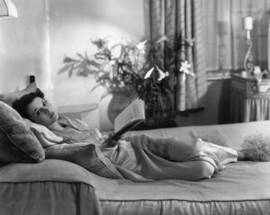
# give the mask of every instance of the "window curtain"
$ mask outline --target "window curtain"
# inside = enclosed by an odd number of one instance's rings
[[[241,70],[244,68],[244,59],[247,49],[246,36],[246,32],[244,28],[244,21],[245,17],[250,16],[253,18],[253,28],[251,32],[251,38],[253,42],[252,51],[254,59],[254,63],[263,69],[267,69],[268,53],[268,44],[267,40],[268,34],[268,28],[270,5],[270,0],[265,0],[202,0],[202,8],[205,13],[204,22],[205,36],[205,42],[207,49],[207,56],[206,60],[207,70],[214,73],[219,72],[221,75],[223,72]]]
[[[148,23],[150,41],[156,41],[163,37],[167,37],[167,41],[164,44],[163,61],[165,70],[169,70],[174,89],[175,105],[176,111],[184,111],[197,109],[203,107],[206,90],[206,72],[205,47],[203,21],[202,0],[145,0],[145,5]],[[187,61],[190,66],[188,74],[180,70],[181,66],[184,61]],[[173,60],[175,64],[169,64]]]
[[[168,36],[168,41],[164,43],[164,65],[168,64],[169,47],[180,45],[180,50],[177,50],[178,54],[175,64],[175,73],[171,74],[175,87],[175,106],[178,111],[182,111],[199,108],[203,106],[206,92],[206,80],[207,76],[220,78],[227,77],[230,72],[244,70],[244,60],[247,49],[246,36],[246,32],[244,28],[244,18],[250,15],[253,19],[253,28],[251,32],[251,37],[253,44],[252,49],[254,64],[259,66],[263,69],[270,69],[270,63],[268,59],[268,53],[270,53],[269,34],[268,35],[269,23],[270,0],[173,0],[145,0],[146,27],[148,35],[151,40],[156,40],[163,35]],[[180,59],[187,60],[191,65],[191,70],[196,76],[185,76],[179,72]]]

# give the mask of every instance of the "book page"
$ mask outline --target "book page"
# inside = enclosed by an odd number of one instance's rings
[[[132,103],[127,106],[115,119],[114,124],[114,131],[115,133],[134,122],[134,123],[138,121],[143,121],[145,118],[145,108],[144,101],[140,99],[135,99]]]
[[[135,99],[132,103],[127,106],[115,119],[114,124],[114,133],[107,139],[102,143],[103,147],[111,147],[117,144],[117,140],[122,137],[121,136],[121,135],[133,128],[145,120],[145,108],[144,101],[140,99]]]

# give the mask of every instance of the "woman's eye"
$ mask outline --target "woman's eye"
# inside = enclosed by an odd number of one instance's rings
[[[36,112],[37,115],[40,115],[40,112],[42,111],[38,110]]]

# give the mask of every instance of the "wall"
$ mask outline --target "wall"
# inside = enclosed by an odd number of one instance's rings
[[[45,7],[44,1],[38,0],[14,0],[13,2],[16,4],[20,18],[16,19],[10,19],[0,20],[0,63],[1,67],[0,78],[0,93],[5,92],[12,91],[16,89],[20,89],[25,87],[26,81],[25,76],[32,74],[36,74],[38,81],[43,89],[46,85],[46,81],[40,81],[46,79],[48,65],[46,61],[46,35],[44,9]]]
[[[91,40],[102,38],[108,39],[112,43],[116,43],[123,40],[139,41],[143,37],[144,33],[143,0],[98,0],[100,1],[92,0],[49,0],[50,46],[51,67],[52,75],[52,81],[54,88],[54,103],[59,106],[72,105],[82,105],[88,103],[99,103],[99,109],[84,114],[85,119],[91,127],[99,127],[102,129],[111,129],[112,125],[107,116],[107,108],[110,98],[108,97],[101,102],[100,98],[105,93],[104,89],[100,87],[90,92],[90,89],[95,85],[94,78],[90,76],[88,78],[75,76],[69,78],[67,73],[59,75],[58,72],[63,66],[62,60],[65,56],[76,57],[76,53],[87,53],[90,58],[96,48],[91,44]]]
[[[24,87],[26,83],[25,76],[32,74],[36,75],[39,86],[49,93],[54,92],[55,102],[62,105],[73,103],[90,102],[84,97],[88,96],[90,88],[93,84],[91,78],[82,80],[76,77],[70,79],[66,76],[62,75],[58,75],[58,70],[63,66],[62,60],[65,55],[75,56],[79,52],[83,53],[87,50],[90,54],[93,49],[90,45],[90,41],[99,37],[105,37],[113,40],[126,39],[138,41],[144,35],[143,12],[143,0],[98,0],[56,0],[12,0],[18,9],[19,19],[9,19],[0,21],[0,60],[2,72],[0,74],[0,92],[5,92]],[[95,102],[100,98],[94,92],[89,98]]]
[[[98,0],[100,1],[92,0],[49,0],[49,15],[50,19],[51,69],[53,73],[53,78],[55,97],[55,102],[60,105],[73,104],[80,104],[92,102],[99,102],[101,95],[105,92],[100,88],[90,93],[89,92],[94,84],[93,77],[86,78],[82,77],[76,77],[68,78],[67,74],[58,75],[58,71],[63,67],[62,61],[65,55],[76,57],[76,53],[83,53],[87,52],[90,58],[95,48],[90,41],[99,38],[105,38],[111,41],[116,42],[122,40],[131,40],[138,41],[144,36],[143,0]]]

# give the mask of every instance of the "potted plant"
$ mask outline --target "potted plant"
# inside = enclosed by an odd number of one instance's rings
[[[160,63],[159,50],[160,43],[155,43],[144,41],[137,43],[119,43],[109,46],[108,41],[103,39],[99,39],[91,42],[97,47],[97,52],[90,58],[86,52],[84,55],[78,53],[76,58],[65,57],[63,61],[65,66],[58,72],[60,73],[67,72],[70,78],[74,72],[77,75],[86,77],[90,75],[94,75],[97,84],[91,90],[95,90],[97,86],[102,86],[107,90],[107,94],[112,94],[113,98],[111,103],[111,110],[113,107],[112,103],[117,103],[117,105],[120,109],[109,115],[111,120],[113,121],[116,115],[132,100],[136,97],[138,97],[144,100],[146,108],[146,122],[147,126],[152,127],[156,124],[160,124],[168,121],[168,119],[172,118],[174,112],[173,99],[171,88],[168,83],[169,72],[165,72]],[[120,97],[125,98],[126,103],[117,101]]]

